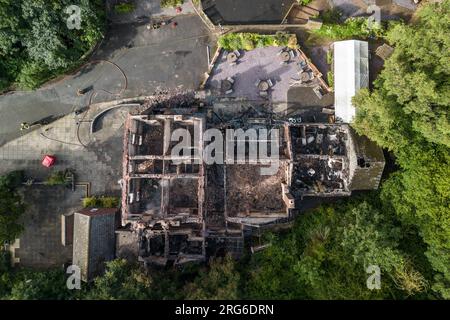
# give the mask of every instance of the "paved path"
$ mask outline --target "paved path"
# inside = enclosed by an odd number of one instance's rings
[[[157,30],[148,30],[145,24],[118,24],[112,25],[102,45],[93,58],[110,60],[120,66],[128,79],[128,86],[120,98],[152,94],[156,89],[165,88],[182,87],[188,89],[195,89],[200,84],[203,74],[207,69],[207,45],[213,46],[215,42],[198,16],[194,15],[184,15],[173,19],[178,22],[178,27],[174,28],[167,26]],[[96,92],[93,102],[116,100],[118,96],[110,93],[119,93],[124,87],[124,78],[122,74],[114,65],[107,63],[99,63],[87,66],[75,75],[68,77],[62,81],[39,90],[31,92],[16,92],[0,96],[0,146],[9,141],[21,135],[19,128],[22,122],[33,123],[49,116],[64,115],[88,104],[90,93],[80,97],[76,95],[77,89],[93,85]],[[127,48],[127,44],[133,47]]]

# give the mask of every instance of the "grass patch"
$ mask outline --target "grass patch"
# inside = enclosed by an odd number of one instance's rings
[[[262,35],[254,33],[231,33],[221,36],[218,41],[219,46],[229,51],[238,50],[252,50],[256,48],[260,48],[272,46],[280,46],[292,48],[298,48],[297,39],[295,35],[280,32],[274,35]]]

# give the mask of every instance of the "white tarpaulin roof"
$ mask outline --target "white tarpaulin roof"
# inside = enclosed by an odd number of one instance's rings
[[[334,42],[334,84],[335,106],[335,111],[336,119],[346,123],[350,123],[355,115],[355,109],[351,103],[351,99],[359,89],[368,87],[369,79],[368,43],[369,42],[354,40]]]

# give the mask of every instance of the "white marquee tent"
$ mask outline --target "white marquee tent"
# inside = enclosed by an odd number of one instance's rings
[[[335,111],[336,119],[345,123],[350,123],[355,115],[355,109],[351,102],[352,98],[359,89],[368,87],[369,81],[369,69],[368,46],[368,42],[355,40],[334,42],[334,84],[335,106]]]

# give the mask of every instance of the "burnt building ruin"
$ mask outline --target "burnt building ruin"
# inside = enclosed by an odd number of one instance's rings
[[[178,129],[187,129],[193,136],[204,131],[204,120],[200,117],[191,117],[180,115],[165,116],[161,115],[154,116],[131,116],[127,119],[124,140],[125,154],[123,170],[122,224],[133,223],[133,228],[139,232],[139,256],[142,261],[161,265],[165,265],[170,259],[180,263],[195,260],[201,260],[205,257],[204,217],[205,180],[204,167],[201,161],[195,161],[202,151],[201,135],[196,142],[191,153],[176,159],[170,155],[174,144],[171,140],[172,133]],[[179,160],[183,162],[175,165],[174,160]]]
[[[237,258],[242,254],[246,237],[256,229],[290,221],[302,206],[302,200],[306,197],[325,197],[348,196],[354,190],[377,189],[384,167],[383,153],[376,145],[364,137],[360,137],[346,124],[314,123],[295,123],[263,117],[249,118],[242,122],[230,121],[212,121],[211,111],[189,108],[185,113],[181,110],[129,115],[125,128],[122,191],[122,229],[117,232],[117,256],[122,257],[130,254],[145,263],[158,265],[181,264],[191,261],[204,261],[209,257],[229,253]],[[205,163],[203,156],[209,142],[204,135],[207,129],[214,129],[226,137],[231,129],[243,129],[244,135],[235,134],[232,139],[223,141],[223,163]],[[255,158],[248,157],[252,151],[260,155],[261,141],[248,132],[268,129],[277,129],[278,134],[262,142],[269,144],[269,153],[276,151],[279,157]],[[177,129],[183,129],[193,137],[182,154],[172,152],[178,143],[173,141],[173,135],[177,136]],[[245,159],[238,158],[236,154],[239,145],[245,147]],[[271,167],[275,168],[271,174],[263,175],[261,169]]]

